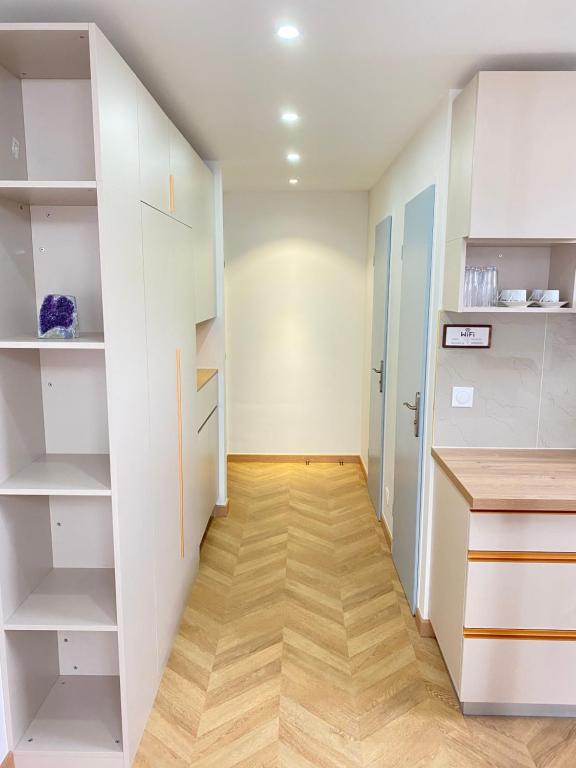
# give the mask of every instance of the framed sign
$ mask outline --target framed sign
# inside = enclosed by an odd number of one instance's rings
[[[443,337],[443,348],[490,348],[491,344],[492,330],[492,325],[476,325],[472,326],[444,324]]]

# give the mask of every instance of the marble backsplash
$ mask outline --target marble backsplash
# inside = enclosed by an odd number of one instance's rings
[[[492,347],[488,349],[447,349],[439,348],[435,397],[434,444],[439,446],[576,448],[576,315],[534,314],[463,314],[441,313],[440,323],[479,324],[487,323],[493,326]],[[474,403],[472,408],[452,408],[452,386],[474,386]]]

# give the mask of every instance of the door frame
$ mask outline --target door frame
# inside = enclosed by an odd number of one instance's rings
[[[430,345],[432,318],[431,314],[433,283],[433,268],[436,243],[437,209],[438,202],[437,185],[434,183],[434,200],[433,223],[431,246],[426,265],[426,281],[427,285],[425,309],[426,322],[423,347],[422,373],[420,385],[421,406],[419,416],[419,429],[420,441],[418,459],[417,512],[416,516],[414,594],[410,604],[414,615],[417,607],[420,583],[420,567],[422,556],[422,530],[423,504],[427,459],[428,429],[427,431],[429,396],[428,388],[430,368]]]
[[[376,240],[376,233],[379,227],[389,220],[388,243],[388,250],[386,262],[386,282],[384,290],[386,310],[385,310],[382,358],[383,371],[382,376],[383,387],[382,398],[380,461],[380,472],[379,503],[375,511],[377,519],[380,523],[384,519],[383,508],[385,480],[384,476],[386,443],[385,437],[386,409],[388,390],[388,378],[389,368],[388,363],[391,277],[392,259],[392,239],[394,222],[392,214],[387,214],[374,226],[373,274],[374,278],[372,294],[372,323],[374,323],[374,300],[375,278]],[[368,427],[368,438],[370,431],[370,425],[371,398],[369,398],[368,411],[369,422]],[[370,440],[368,446],[368,471],[370,466]],[[369,364],[372,369],[372,346],[371,343]],[[371,377],[370,379],[370,393],[371,391]],[[370,376],[372,376],[372,370],[370,370]]]

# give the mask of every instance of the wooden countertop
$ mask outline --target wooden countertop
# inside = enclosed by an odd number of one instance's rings
[[[576,450],[568,450],[433,448],[432,455],[468,501],[472,510],[566,512],[576,512]]]
[[[218,372],[218,368],[197,368],[197,391],[201,390]]]

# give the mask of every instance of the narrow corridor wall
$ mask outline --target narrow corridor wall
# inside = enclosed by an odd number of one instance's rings
[[[387,216],[392,215],[392,240],[390,282],[388,357],[387,365],[388,375],[385,408],[384,485],[389,494],[384,494],[383,516],[393,536],[394,464],[398,357],[402,352],[399,336],[400,304],[402,269],[402,250],[405,204],[432,183],[436,188],[434,248],[430,314],[431,321],[429,347],[430,370],[428,419],[426,426],[425,474],[421,550],[421,573],[419,606],[422,614],[426,616],[427,596],[427,554],[429,546],[428,510],[431,487],[429,469],[433,403],[432,399],[438,310],[440,306],[444,258],[446,206],[448,174],[451,107],[455,92],[447,95],[419,131],[409,142],[370,192],[369,216],[367,290],[368,304],[366,320],[366,345],[364,361],[362,455],[366,464],[368,451],[371,336],[372,320],[373,262],[375,226]]]
[[[366,299],[366,265],[368,194],[360,192],[293,192],[230,192],[225,195],[224,216],[225,221],[228,424],[228,450],[232,453],[283,454],[359,454],[361,446],[361,420]]]

